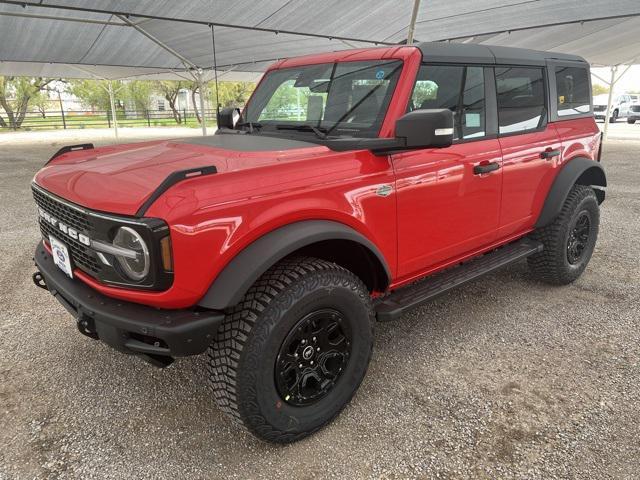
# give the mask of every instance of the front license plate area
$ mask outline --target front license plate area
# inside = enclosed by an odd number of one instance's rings
[[[71,278],[73,278],[73,274],[70,255],[69,254],[68,248],[65,244],[54,237],[49,235],[49,239],[52,251],[52,255],[55,265],[62,270],[65,274]]]

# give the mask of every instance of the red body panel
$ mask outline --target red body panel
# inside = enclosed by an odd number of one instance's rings
[[[158,141],[72,152],[57,158],[35,176],[35,182],[52,193],[90,209],[132,216],[170,172],[215,164],[218,174],[192,178],[174,185],[151,206],[145,216],[164,219],[170,227],[174,264],[174,283],[167,291],[153,292],[105,286],[77,269],[76,276],[110,297],[166,308],[183,308],[197,303],[223,268],[245,247],[266,233],[293,222],[314,219],[334,220],[354,228],[377,246],[392,272],[391,289],[531,231],[559,167],[577,154],[594,159],[599,145],[598,130],[592,118],[553,123],[541,132],[457,144],[444,149],[427,149],[379,157],[366,150],[335,152],[323,146],[277,151],[240,152],[170,141]],[[331,53],[281,61],[271,68],[327,62],[394,58],[401,59],[405,64],[379,136],[393,137],[395,120],[405,112],[422,55],[414,47],[391,47]],[[484,162],[499,162],[503,168],[489,174],[474,176],[473,167]],[[548,148],[562,148],[562,155],[549,161],[540,158],[540,152]],[[379,186],[394,186],[389,196],[377,195]]]

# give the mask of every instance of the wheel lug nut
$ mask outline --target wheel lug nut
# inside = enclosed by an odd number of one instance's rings
[[[303,345],[306,344],[306,339],[303,339],[301,342]]]
[[[316,342],[317,338],[315,337],[313,337],[313,341]]]
[[[297,358],[298,357],[298,353],[294,353],[294,357]]]
[[[299,364],[299,368],[303,368],[303,364]]]
[[[317,347],[317,351],[320,351],[320,347]]]
[[[310,364],[312,365],[315,363],[312,361],[310,361]]]

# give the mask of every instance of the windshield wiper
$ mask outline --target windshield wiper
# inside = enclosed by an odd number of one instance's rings
[[[294,125],[284,124],[277,124],[275,129],[282,130],[310,131],[312,131],[319,139],[326,139],[327,137],[326,133],[326,129],[307,124]]]
[[[236,124],[236,127],[249,127],[249,129],[248,133],[253,133],[254,129],[260,129],[264,126],[258,122],[241,122]]]

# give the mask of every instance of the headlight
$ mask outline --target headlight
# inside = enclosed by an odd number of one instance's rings
[[[120,227],[117,232],[113,240],[113,245],[129,251],[125,252],[116,253],[115,257],[125,274],[133,280],[140,281],[144,279],[149,272],[150,264],[150,259],[148,247],[142,238],[136,231],[129,227]]]

